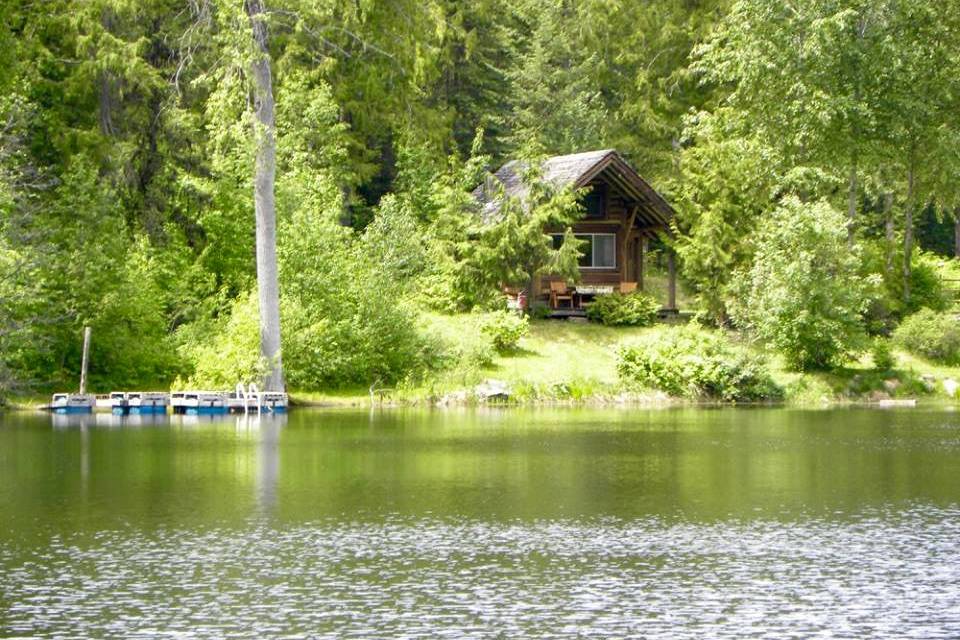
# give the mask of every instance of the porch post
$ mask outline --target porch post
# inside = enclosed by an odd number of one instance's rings
[[[672,311],[677,310],[676,299],[676,273],[675,254],[672,249],[667,249],[668,267],[668,301],[667,308]]]
[[[644,236],[640,235],[636,238],[635,253],[635,271],[634,276],[637,283],[637,287],[639,291],[644,291],[644,270],[645,248],[645,240]]]

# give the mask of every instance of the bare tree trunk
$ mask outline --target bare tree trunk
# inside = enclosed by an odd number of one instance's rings
[[[854,238],[855,230],[858,181],[857,167],[855,162],[853,162],[850,169],[849,182],[848,205],[848,221],[847,225],[848,241],[852,245]]]
[[[676,290],[676,283],[677,277],[675,253],[671,247],[667,252],[668,262],[668,292],[667,309],[673,311],[677,311]]]
[[[263,388],[268,391],[284,391],[281,351],[278,272],[276,248],[276,217],[274,189],[276,167],[275,110],[268,42],[268,36],[262,0],[246,0],[245,5],[250,21],[256,52],[251,67],[254,84],[254,103],[256,115],[255,135],[256,145],[254,192],[256,223],[256,249],[261,355],[269,364]]]
[[[114,81],[113,74],[110,70],[105,68],[99,72],[96,80],[98,87],[98,117],[101,133],[111,137],[115,132],[112,116],[114,105],[113,95],[114,91]],[[114,17],[111,8],[105,7],[101,14],[101,25],[105,31],[109,32],[113,29]]]
[[[885,252],[885,272],[888,277],[892,277],[894,269],[893,263],[894,257],[895,231],[893,213],[893,192],[887,192],[883,198],[883,217],[885,229],[885,237],[886,241]]]
[[[89,361],[89,353],[92,330],[90,326],[84,326],[81,370],[79,390],[80,395],[83,395],[87,393],[87,377]]]
[[[954,254],[956,258],[960,258],[960,206],[954,212],[954,231],[955,241]]]
[[[903,252],[903,300],[905,304],[909,304],[911,292],[912,258],[914,228],[913,230],[913,216],[915,180],[914,164],[911,151],[911,156],[908,173],[908,188],[904,212],[905,210]]]

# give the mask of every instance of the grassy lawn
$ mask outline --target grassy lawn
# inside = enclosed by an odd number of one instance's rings
[[[605,385],[617,384],[616,367],[616,347],[622,341],[650,330],[643,328],[615,328],[589,323],[549,320],[531,322],[530,334],[522,340],[519,352],[497,357],[495,367],[489,370],[491,374],[508,381],[544,384],[566,381],[590,380]]]
[[[502,380],[512,387],[516,399],[521,402],[555,399],[580,400],[610,398],[623,391],[616,373],[616,349],[619,344],[661,329],[663,325],[647,328],[618,328],[589,323],[552,320],[531,320],[529,334],[521,340],[519,349],[512,353],[495,355],[490,366],[471,366],[469,352],[486,342],[478,328],[478,315],[450,315],[430,314],[424,317],[425,328],[466,353],[459,365],[424,380],[400,386],[387,394],[388,399],[401,402],[431,401],[473,387],[486,379]],[[960,381],[960,368],[933,364],[902,352],[896,352],[898,365],[893,372],[880,372],[874,369],[868,354],[837,371],[800,373],[787,369],[777,355],[767,353],[772,376],[787,392],[786,402],[805,405],[817,405],[842,401],[874,400],[887,396],[895,398],[926,397],[946,397],[941,382],[948,377]],[[358,388],[329,393],[294,393],[298,400],[327,405],[361,405],[369,403],[369,389]],[[934,376],[934,390],[928,390],[920,378],[924,375]]]

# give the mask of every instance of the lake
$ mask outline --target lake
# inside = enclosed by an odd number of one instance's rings
[[[727,638],[960,638],[960,413],[940,409],[620,409],[297,411],[286,417],[224,418],[0,415],[0,636],[33,637],[555,638],[560,637]]]

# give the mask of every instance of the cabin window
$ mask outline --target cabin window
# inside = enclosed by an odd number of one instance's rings
[[[585,218],[605,218],[605,200],[604,193],[596,186],[593,190],[585,195],[582,202],[585,210]]]
[[[588,234],[574,234],[577,239],[583,241],[580,248],[582,254],[579,260],[579,267],[587,269],[609,269],[616,268],[616,235],[605,233],[590,233]],[[559,249],[562,245],[564,236],[560,234],[552,234],[554,249]]]

